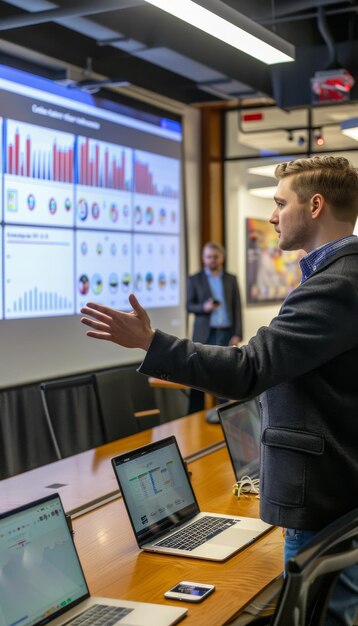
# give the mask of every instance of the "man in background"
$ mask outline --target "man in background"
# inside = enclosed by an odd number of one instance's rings
[[[220,245],[213,242],[207,242],[203,248],[202,254],[203,270],[189,277],[187,283],[187,312],[195,315],[193,334],[193,341],[211,345],[228,346],[237,345],[242,338],[242,317],[240,293],[236,276],[224,271],[225,249]],[[188,412],[191,413],[202,410],[204,406],[204,393],[198,390],[191,389]],[[207,414],[208,421],[217,421],[217,415],[216,410]]]

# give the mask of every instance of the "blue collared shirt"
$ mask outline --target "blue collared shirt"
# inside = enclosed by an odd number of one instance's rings
[[[220,306],[213,310],[210,316],[210,327],[215,328],[227,328],[231,326],[231,322],[225,299],[223,280],[223,272],[221,272],[215,277],[210,271],[205,268],[204,270],[208,279],[213,298],[221,302]]]
[[[348,235],[323,245],[310,252],[300,260],[300,265],[302,273],[302,278],[301,282],[304,282],[313,272],[317,270],[320,265],[336,252],[351,243],[358,238],[354,235]]]

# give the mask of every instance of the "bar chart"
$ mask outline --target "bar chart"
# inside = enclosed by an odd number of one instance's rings
[[[78,137],[78,167],[77,176],[78,184],[102,188],[130,191],[132,190],[132,167],[133,153],[131,149],[118,145],[95,140],[85,137]]]
[[[57,315],[68,315],[74,313],[74,299],[73,286],[74,264],[73,243],[74,235],[73,230],[44,228],[6,226],[4,230],[4,250],[6,261],[5,284],[5,319]]]
[[[165,157],[155,154],[136,150],[134,160],[134,189],[136,193],[147,194],[154,196],[160,196],[164,198],[173,198],[177,199],[179,196],[179,178],[180,172],[178,160]]]
[[[5,173],[16,176],[68,183],[72,183],[74,179],[74,135],[56,131],[29,124],[11,120],[6,121],[6,150]]]

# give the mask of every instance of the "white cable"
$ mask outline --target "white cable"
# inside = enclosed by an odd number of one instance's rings
[[[233,487],[233,492],[235,496],[236,494],[239,500],[241,494],[248,498],[248,494],[256,494],[256,498],[260,499],[259,498],[260,489],[259,484],[259,479],[253,479],[249,476],[243,476]]]

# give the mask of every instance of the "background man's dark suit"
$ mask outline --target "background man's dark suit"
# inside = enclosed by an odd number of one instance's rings
[[[207,274],[205,269],[189,277],[187,283],[187,311],[195,315],[193,334],[194,341],[206,344],[228,346],[231,340],[235,343],[242,339],[242,319],[240,294],[236,276],[223,270],[222,265],[218,263],[215,268],[221,277],[226,307],[230,322],[230,326],[224,329],[216,329],[211,328],[212,311],[205,310],[205,303],[214,299]],[[196,389],[191,389],[189,398],[188,413],[193,413],[204,409],[205,402],[204,393]],[[216,422],[218,418],[216,412],[208,411],[207,420]],[[204,248],[204,265],[209,268],[209,260],[205,258],[205,249],[211,248],[211,243]],[[227,401],[223,397],[220,402]],[[225,257],[221,256],[220,261]]]
[[[203,306],[205,301],[213,297],[207,276],[204,270],[203,270],[188,278],[187,283],[187,312],[195,314],[193,334],[193,340],[202,343],[206,343],[210,333],[210,321],[211,313],[206,313]],[[231,336],[235,335],[242,339],[242,326],[241,303],[240,294],[237,281],[236,276],[223,270],[223,280],[225,299],[231,320]]]

